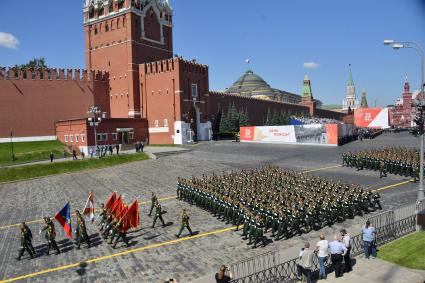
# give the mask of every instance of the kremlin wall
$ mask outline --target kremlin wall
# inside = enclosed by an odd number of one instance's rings
[[[93,116],[87,113],[89,106],[98,106],[101,110],[102,120],[98,127],[97,136],[99,144],[131,144],[137,141],[146,141],[153,144],[186,144],[194,137],[198,140],[210,140],[212,136],[212,126],[220,111],[226,111],[229,105],[234,104],[237,109],[246,109],[252,126],[262,125],[269,110],[292,115],[312,116],[342,120],[345,114],[318,108],[322,102],[313,99],[309,82],[310,93],[301,96],[274,89],[268,94],[269,86],[258,79],[261,88],[248,90],[255,95],[210,91],[209,86],[209,73],[208,66],[173,55],[172,34],[172,23],[173,11],[168,1],[150,0],[122,0],[114,1],[86,0],[83,11],[86,48],[86,66],[91,71],[54,69],[34,70],[16,70],[12,68],[0,68],[0,142],[9,142],[11,131],[15,141],[58,139],[75,149],[87,152],[89,147],[94,146],[94,131],[86,119]],[[243,90],[244,86],[239,84],[238,89]]]

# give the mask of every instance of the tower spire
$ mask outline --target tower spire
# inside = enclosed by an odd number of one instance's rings
[[[352,73],[351,64],[349,64],[349,74],[347,84],[349,86],[354,86],[354,83]]]
[[[361,95],[361,108],[368,108],[367,98],[366,97],[366,93],[365,89],[363,89]]]

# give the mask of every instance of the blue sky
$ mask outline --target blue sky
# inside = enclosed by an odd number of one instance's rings
[[[273,87],[300,94],[303,76],[307,73],[311,78],[314,97],[328,104],[340,104],[345,95],[345,87],[348,74],[348,64],[351,63],[358,98],[363,87],[367,91],[369,106],[392,104],[402,91],[405,74],[415,89],[419,88],[420,69],[419,58],[413,49],[394,50],[382,44],[383,39],[411,40],[419,42],[425,49],[425,0],[308,0],[304,1],[274,0],[255,1],[251,0],[170,0],[174,10],[174,52],[188,59],[196,58],[199,62],[210,65],[210,90],[222,90],[231,85],[247,68],[246,59],[251,59],[251,68]],[[0,32],[12,34],[19,42],[15,48],[9,48],[15,43],[0,33],[0,65],[7,66],[24,63],[34,57],[45,57],[50,67],[85,67],[82,13],[83,0],[62,0],[24,1],[0,0]],[[318,64],[317,68],[307,69],[302,66],[306,61]]]

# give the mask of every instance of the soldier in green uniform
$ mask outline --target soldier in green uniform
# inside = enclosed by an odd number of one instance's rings
[[[55,240],[56,236],[56,234],[54,224],[49,217],[44,217],[45,226],[40,230],[40,235],[42,231],[45,231],[45,237],[47,241],[47,253],[45,254],[49,255],[50,249],[54,248],[57,252],[57,254],[60,254],[60,251],[58,246]]]
[[[249,238],[249,242],[248,245],[252,244],[252,240],[253,242],[253,248],[256,248],[258,243],[261,241],[265,247],[266,243],[267,244],[265,240],[264,233],[264,218],[263,218],[259,215],[257,215],[253,224]]]
[[[153,191],[151,194],[152,195],[151,198],[151,205],[148,216],[150,217],[152,213],[153,210],[158,202],[157,196],[156,196]]]
[[[75,232],[76,236],[76,243],[77,249],[80,249],[80,245],[83,241],[87,243],[88,248],[92,247],[91,246],[91,242],[89,237],[87,231],[84,218],[82,216],[79,211],[79,210],[76,211],[77,227]]]
[[[156,202],[155,207],[155,216],[153,221],[152,228],[154,228],[157,220],[158,218],[161,221],[163,229],[166,225],[163,219],[162,214],[162,206],[158,203],[160,202]]]
[[[190,234],[190,236],[193,236],[193,233],[189,225],[189,217],[186,212],[186,209],[183,209],[182,214],[181,223],[181,227],[178,233],[178,234],[174,235],[178,238],[179,238],[184,228],[187,228]]]
[[[28,229],[26,229],[26,227],[25,223],[22,223],[20,226],[20,236],[21,246],[17,260],[20,261],[25,251],[27,251],[31,258],[34,258],[35,257],[35,253],[34,248],[33,248],[31,243],[32,235],[30,230]]]
[[[385,164],[383,160],[380,161],[379,170],[380,174],[380,178],[385,177],[387,177],[387,173]]]
[[[129,241],[127,237],[126,236],[126,231],[124,231],[124,229],[122,221],[121,220],[114,224],[112,231],[111,238],[109,244],[112,244],[113,243],[113,247],[115,249],[118,242],[122,239],[126,246],[127,248],[129,245]],[[114,244],[113,242],[113,241],[115,237],[115,241]]]
[[[114,217],[111,213],[105,225],[105,229],[103,233],[102,234],[104,239],[106,240],[111,233],[113,228],[117,223],[118,221],[115,216]]]

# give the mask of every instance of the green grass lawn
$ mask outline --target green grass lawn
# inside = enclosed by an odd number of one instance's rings
[[[48,160],[51,151],[55,156],[55,158],[63,157],[63,150],[67,148],[65,145],[58,141],[41,141],[37,142],[14,142],[13,145],[15,157],[15,161],[12,161],[11,143],[0,143],[0,165],[28,162],[29,161]],[[66,156],[70,156],[69,152]]]
[[[425,270],[425,231],[421,231],[402,238],[381,247],[378,254],[379,258],[395,263],[399,265],[414,269]]]
[[[150,159],[147,155],[143,153],[134,154],[118,155],[105,157],[101,159],[96,158],[90,159],[71,161],[57,162],[14,167],[0,168],[0,182],[15,181],[57,174],[73,172],[91,169],[108,167],[126,163]]]

